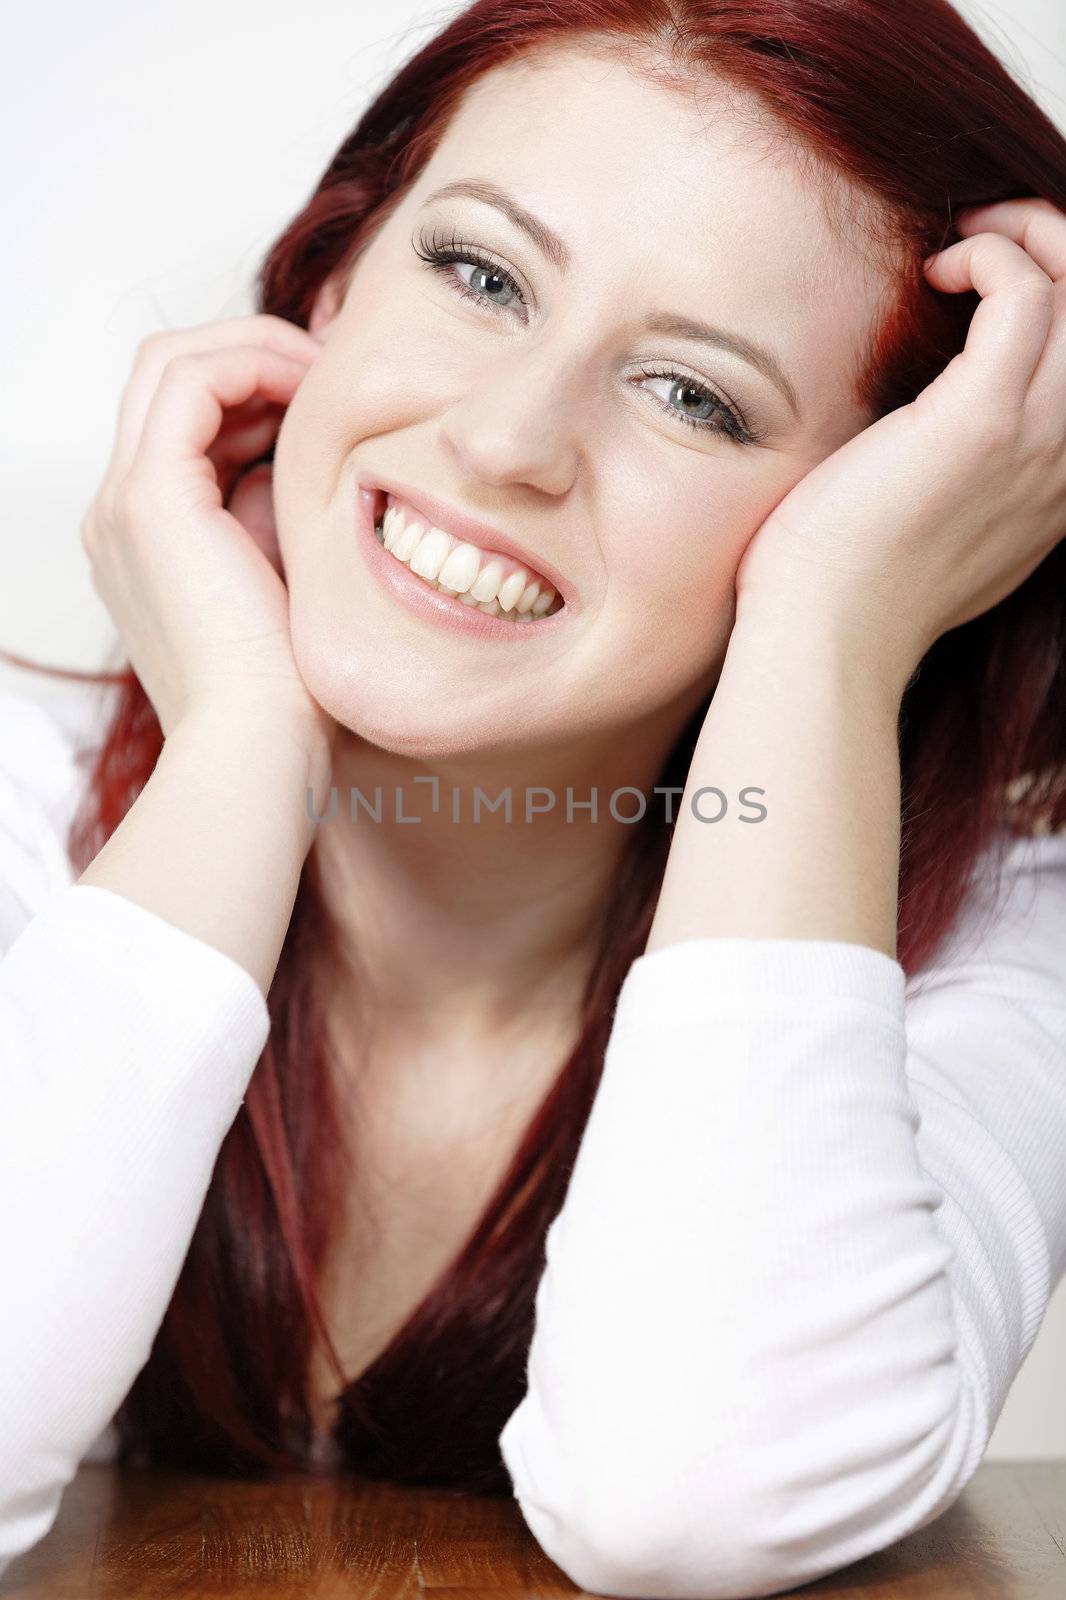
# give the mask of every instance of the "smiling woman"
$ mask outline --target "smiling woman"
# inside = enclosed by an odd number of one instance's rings
[[[854,380],[857,355],[876,337],[900,264],[839,222],[827,197],[829,179],[781,150],[781,135],[760,131],[757,103],[706,73],[672,84],[655,81],[602,45],[535,50],[476,79],[423,168],[318,289],[307,323],[324,348],[288,410],[276,444],[274,498],[299,668],[314,697],[339,721],[381,745],[426,758],[486,744],[537,761],[598,770],[625,729],[625,781],[649,787],[686,719],[714,686],[733,619],[733,578],[747,542],[775,505],[812,466],[872,419]],[[450,501],[453,525],[472,510],[524,549],[531,572],[554,562],[571,593],[562,624],[509,654],[508,678],[470,674],[466,643],[400,614],[342,537],[357,488],[396,477]],[[389,673],[367,675],[366,657],[395,658]],[[837,178],[837,204],[864,200]]]
[[[406,63],[365,112],[261,266],[257,318],[194,330],[142,351],[123,406],[114,460],[82,538],[132,658],[69,840],[79,919],[124,915],[255,976],[270,1016],[216,1025],[235,1098],[231,1123],[159,1142],[189,1223],[153,1240],[156,1293],[98,1387],[122,1459],[249,1473],[336,1461],[389,1480],[516,1495],[538,1540],[578,1583],[613,1594],[755,1596],[810,1580],[924,1525],[962,1492],[1066,1262],[1064,977],[1066,785],[1066,142],[944,0],[524,0],[478,0]],[[310,788],[396,795],[410,811],[388,824],[303,826]],[[1005,916],[974,958],[1001,870],[1022,878],[1043,851],[1028,950]],[[40,1425],[29,1498],[55,1515],[59,1418]],[[712,830],[695,802],[747,786],[766,806]],[[60,906],[5,967],[11,986],[64,927]],[[214,825],[164,837],[165,818],[207,815]]]

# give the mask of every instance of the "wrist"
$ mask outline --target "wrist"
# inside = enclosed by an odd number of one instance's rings
[[[319,804],[329,784],[332,770],[332,736],[337,724],[312,703],[288,703],[249,694],[231,694],[191,704],[166,739],[168,746],[175,739],[214,751],[220,764],[237,763],[263,780],[272,781],[292,793],[302,815],[308,813],[307,789],[312,789]]]
[[[775,662],[798,673],[801,680],[822,669],[839,674],[858,691],[865,692],[897,714],[906,689],[924,654],[901,631],[891,638],[886,629],[854,609],[848,613],[828,605],[817,605],[801,594],[780,597],[745,590],[738,597],[735,622],[727,652],[727,658]]]

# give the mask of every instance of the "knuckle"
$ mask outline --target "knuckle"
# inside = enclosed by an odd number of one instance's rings
[[[155,359],[173,346],[174,336],[171,332],[163,330],[156,330],[140,340],[136,348],[137,359]]]
[[[260,328],[266,333],[275,332],[279,330],[290,331],[296,326],[288,319],[281,317],[275,313],[254,313],[250,319],[251,324]]]
[[[1011,285],[1014,292],[1023,291],[1027,294],[1046,301],[1053,301],[1055,292],[1055,285],[1051,278],[1041,271],[1027,273]]]
[[[189,376],[200,365],[200,355],[196,352],[182,350],[173,354],[166,360],[161,374],[160,381],[169,383],[185,381]]]
[[[153,495],[150,485],[142,473],[132,469],[116,487],[114,493],[114,505],[117,519],[125,525],[136,525],[149,511],[153,502]]]

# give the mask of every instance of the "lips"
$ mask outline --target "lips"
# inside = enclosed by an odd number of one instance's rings
[[[380,505],[377,486],[366,478],[356,479],[356,518],[358,538],[368,570],[395,600],[424,619],[466,636],[497,644],[536,638],[545,640],[557,637],[559,627],[565,628],[570,615],[557,592],[553,595],[554,612],[536,617],[504,610],[497,599],[490,605],[475,602],[474,596],[431,582],[425,576],[439,558],[441,543],[453,539],[448,533],[430,528],[428,533],[412,525],[420,540],[413,554],[417,557],[425,544],[436,541],[413,569],[409,560],[394,555],[385,547],[384,540],[392,534],[399,550],[403,537],[401,526],[386,514],[389,530],[374,527],[375,502]]]
[[[571,584],[548,561],[526,549],[507,533],[472,518],[431,495],[395,482],[376,482],[365,485],[373,494],[374,524],[379,525],[390,497],[397,501],[405,512],[430,527],[435,527],[459,542],[473,544],[486,556],[502,557],[505,570],[522,565],[543,586],[555,589],[562,605],[569,605],[572,592]]]

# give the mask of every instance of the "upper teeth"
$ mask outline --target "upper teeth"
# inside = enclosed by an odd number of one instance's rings
[[[407,518],[401,508],[389,503],[381,523],[383,547],[430,584],[489,614],[513,618],[520,614],[527,620],[544,616],[558,599],[555,588],[523,567],[506,570],[504,560],[468,542],[460,542],[442,530]]]

